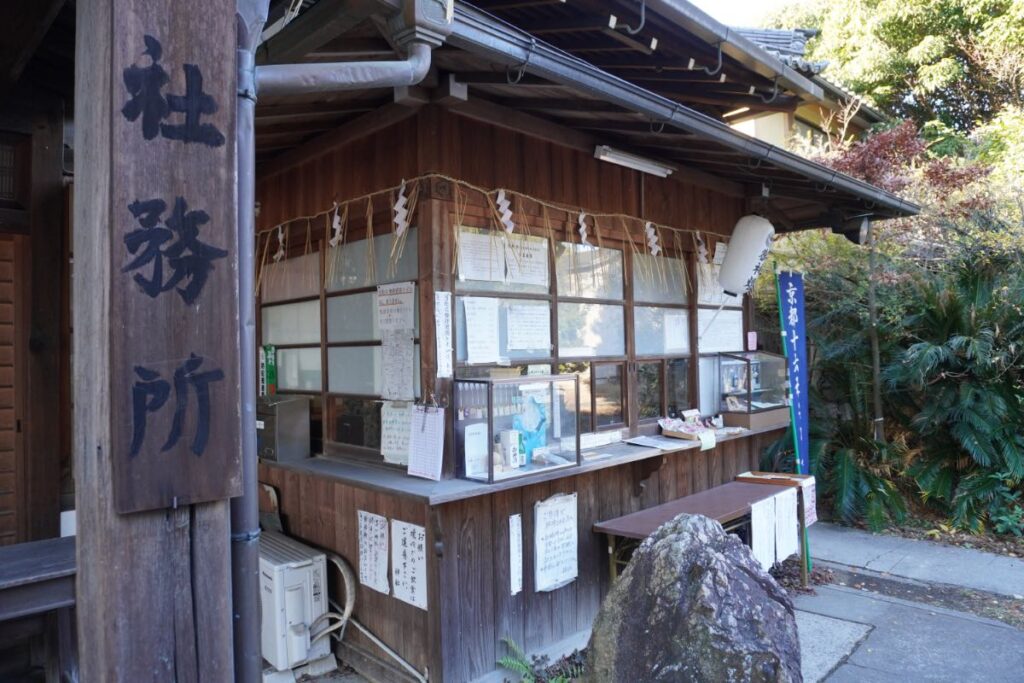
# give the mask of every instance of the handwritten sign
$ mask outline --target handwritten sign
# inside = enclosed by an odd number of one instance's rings
[[[359,510],[358,515],[359,571],[359,579],[360,583],[376,591],[386,594],[390,594],[390,587],[388,581],[388,520],[383,516]]]
[[[110,230],[111,316],[121,331],[111,334],[110,367],[111,418],[114,503],[118,512],[127,513],[224,499],[241,494],[239,426],[241,404],[238,353],[238,239],[234,195],[235,137],[235,54],[231,41],[197,38],[184,41],[157,29],[166,25],[165,7],[136,1],[113,16],[115,34],[123,37],[114,44],[115,111],[112,123],[112,158],[119,160],[111,181],[112,208],[109,225],[95,228]],[[234,34],[230,13],[211,12],[206,36]]]
[[[689,340],[688,315],[684,312],[673,312],[665,311],[663,319],[663,341],[665,353],[684,353],[689,351]]]
[[[414,330],[414,305],[415,283],[397,283],[378,286],[377,299],[377,309],[378,327],[379,331],[400,330]]]
[[[412,330],[384,330],[382,334],[382,384],[381,397],[388,400],[412,400],[414,392],[414,346],[412,334]]]
[[[510,283],[548,287],[549,283],[548,243],[546,238],[522,235],[509,238],[506,253],[507,280]]]
[[[451,292],[443,291],[435,291],[435,304],[434,308],[435,322],[435,343],[437,363],[437,378],[453,378],[453,351],[451,305]]]
[[[394,595],[397,599],[425,610],[427,609],[426,561],[426,533],[424,527],[393,519],[391,523],[392,533],[391,560]]]
[[[516,595],[523,590],[523,554],[522,514],[514,514],[509,517],[510,567],[510,587],[511,595]]]
[[[408,464],[409,456],[409,440],[412,409],[412,404],[404,402],[398,402],[384,401],[381,406],[381,451],[385,462],[402,465]]]
[[[440,480],[442,469],[445,425],[443,408],[416,405],[413,409],[410,427],[410,453],[407,474],[437,481]]]
[[[809,526],[817,521],[816,506],[816,484],[814,476],[801,480],[800,485],[803,498],[804,512],[805,517],[804,522],[806,526]]]
[[[480,233],[465,229],[460,229],[458,235],[458,274],[460,280],[469,280],[503,282],[505,278],[505,256],[504,241],[495,233]]]
[[[463,297],[461,300],[464,307],[466,331],[467,357],[467,362],[471,364],[499,362],[498,322],[499,300],[494,298],[478,297]]]
[[[537,591],[552,591],[571,582],[578,576],[578,548],[577,493],[556,495],[544,501],[538,501],[535,505],[535,523],[534,528],[535,540],[535,586]]]
[[[550,312],[547,305],[514,304],[507,308],[507,349],[512,350],[538,350],[549,351],[551,346],[551,327]]]

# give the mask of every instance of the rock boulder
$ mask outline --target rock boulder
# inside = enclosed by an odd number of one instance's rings
[[[726,533],[718,522],[699,515],[682,515],[663,525],[640,545],[629,564],[604,600],[593,629],[588,652],[588,680],[602,683],[681,682],[801,682],[800,651],[793,605],[787,594],[760,566],[749,550],[738,538]]]

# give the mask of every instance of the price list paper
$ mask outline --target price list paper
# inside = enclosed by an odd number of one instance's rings
[[[578,577],[578,548],[577,493],[560,494],[535,504],[535,523],[534,527],[535,543],[535,585],[537,591],[551,591],[568,584]]]
[[[378,330],[383,331],[387,330],[414,330],[415,326],[414,317],[414,306],[415,284],[411,282],[403,282],[378,286],[377,301]]]
[[[359,577],[360,583],[372,589],[385,594],[390,594],[390,587],[388,581],[388,520],[383,516],[359,510],[358,515],[359,567]]]
[[[381,451],[384,461],[392,464],[407,465],[409,458],[409,443],[411,416],[411,403],[384,401],[381,407]]]
[[[443,379],[453,377],[453,355],[452,332],[451,303],[451,292],[443,291],[436,291],[434,311],[435,319],[435,331],[437,370],[436,376]]]
[[[426,562],[426,533],[424,527],[397,520],[391,520],[392,534],[391,559],[394,595],[397,599],[425,610],[427,609]]]
[[[436,481],[440,480],[442,469],[445,425],[443,408],[417,405],[413,408],[410,427],[410,453],[407,473],[412,476],[422,477]]]

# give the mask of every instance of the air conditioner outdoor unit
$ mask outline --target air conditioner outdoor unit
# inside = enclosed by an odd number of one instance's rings
[[[313,626],[318,633],[328,626],[324,620],[317,624],[317,620],[328,611],[327,578],[325,554],[281,534],[263,531],[260,538],[260,574],[262,614],[262,656],[276,672],[288,672],[292,669],[330,658],[330,668],[334,668],[330,635],[325,635],[314,642]],[[274,676],[272,672],[265,672],[264,680],[288,680],[283,676]]]

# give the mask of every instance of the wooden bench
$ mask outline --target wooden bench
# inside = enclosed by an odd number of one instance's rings
[[[75,603],[76,547],[74,537],[64,537],[0,547],[0,622],[19,620],[18,622],[56,611],[51,623],[56,632],[56,652],[50,650],[46,681],[77,681],[77,667],[73,611]]]
[[[716,487],[653,507],[595,524],[592,530],[606,535],[608,544],[610,574],[613,579],[617,577],[620,568],[628,563],[628,554],[643,540],[663,524],[684,513],[704,515],[719,522],[728,532],[743,526],[748,521],[752,504],[787,490],[788,486],[777,486],[757,483],[731,482]]]

